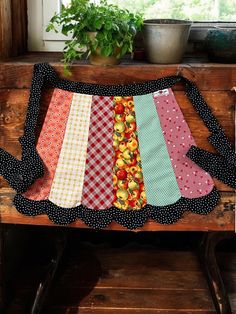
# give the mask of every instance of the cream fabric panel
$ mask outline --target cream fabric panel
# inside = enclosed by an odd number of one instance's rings
[[[87,95],[74,93],[64,138],[60,155],[57,167],[49,197],[49,200],[59,206],[69,208],[80,205],[82,196],[87,151],[90,116],[91,111],[92,95]]]

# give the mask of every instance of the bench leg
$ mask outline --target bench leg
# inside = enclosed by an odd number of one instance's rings
[[[231,314],[232,312],[228,296],[226,291],[216,259],[215,250],[216,246],[220,241],[233,236],[233,233],[229,232],[206,232],[203,237],[202,242],[200,246],[200,254],[201,262],[205,272],[211,294],[212,296],[216,311],[216,313],[221,314]]]
[[[67,240],[66,235],[67,234],[61,233],[60,234],[56,236],[55,243],[56,252],[55,257],[52,258],[48,266],[48,269],[44,277],[39,284],[36,293],[31,310],[30,314],[39,314],[41,311],[43,307],[46,297],[54,278],[60,261],[63,255],[66,245]]]

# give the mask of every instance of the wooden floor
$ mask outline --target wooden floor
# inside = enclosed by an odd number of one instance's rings
[[[162,234],[130,235],[130,233],[122,233],[122,238],[118,241],[116,232],[114,237],[110,232],[108,238],[104,232],[104,238],[97,232],[83,232],[78,234],[72,232],[69,237],[69,242],[66,253],[67,258],[62,263],[57,278],[44,307],[42,314],[150,314],[154,313],[167,314],[216,314],[210,294],[197,257],[196,250],[200,234],[181,233]],[[7,314],[28,314],[38,280],[46,269],[46,262],[51,254],[50,243],[51,236],[38,236],[31,246],[25,249],[25,256],[15,274],[13,279],[9,279],[12,299]],[[230,249],[225,252],[220,251],[218,255],[220,265],[233,308],[233,313],[236,313],[236,252]],[[126,240],[124,234],[128,235]]]

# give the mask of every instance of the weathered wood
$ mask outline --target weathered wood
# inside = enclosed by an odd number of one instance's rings
[[[18,139],[23,133],[23,127],[28,104],[29,92],[28,88],[19,90],[15,89],[11,90],[2,89],[0,92],[0,147],[5,149],[18,158],[21,158],[21,148]],[[232,126],[234,122],[233,108],[233,104],[236,100],[236,94],[230,91],[216,91],[214,92],[204,91],[203,95],[217,118],[225,129],[228,136],[232,143],[234,138],[234,130]],[[214,152],[214,150],[207,140],[209,132],[201,120],[191,104],[186,97],[183,91],[175,91],[176,98],[181,108],[198,146]],[[42,105],[41,120],[43,120],[44,115],[52,95],[52,91],[50,90],[42,96]],[[216,185],[219,190],[225,191],[232,190],[224,184],[216,180]],[[7,183],[0,177],[0,186],[7,187]]]
[[[10,54],[12,56],[17,56],[26,52],[27,50],[27,35],[28,37],[27,30],[27,0],[11,0],[11,8],[12,30],[12,48]]]
[[[202,274],[199,263],[196,259],[196,255],[191,252],[171,252],[171,260],[169,257],[169,253],[158,250],[147,248],[131,249],[120,248],[112,249],[103,249],[99,248],[91,253],[91,249],[89,250],[77,249],[77,252],[71,257],[68,260],[61,279],[57,283],[57,287],[62,289],[65,282],[70,282],[70,287],[76,289],[76,287],[86,288],[93,287],[96,277],[96,288],[103,288],[138,289],[148,289],[153,290],[157,289],[168,290],[184,290],[188,289],[197,290],[208,290],[206,281]],[[183,259],[183,254],[188,261],[188,266]],[[148,258],[150,255],[152,258]]]
[[[96,282],[96,288],[112,288],[153,289],[169,289],[184,290],[188,289],[197,290],[208,290],[206,281],[202,274],[200,264],[193,252],[181,252],[175,251],[171,252],[171,259],[168,252],[163,251],[152,248],[116,248],[105,249],[101,248],[91,249],[91,248],[77,248],[71,257],[69,257],[61,279],[57,283],[57,287],[62,287],[65,282],[70,282],[70,287],[77,287],[86,288],[94,286],[95,278],[99,278]],[[185,259],[189,261],[186,265]]]
[[[200,290],[195,292],[187,290],[175,291],[177,290],[166,290],[132,289],[103,289],[95,288],[90,292],[86,289],[80,288],[75,289],[77,290],[71,289],[65,295],[64,291],[57,291],[54,299],[52,299],[58,306],[62,304],[75,305],[81,308],[109,308],[114,309],[127,307],[125,308],[140,309],[166,310],[165,309],[174,311],[175,309],[190,310],[199,309],[199,307],[205,310],[212,310],[212,302],[210,296],[204,291]]]
[[[147,272],[148,269],[157,269],[160,271],[168,271],[170,270],[176,272],[182,271],[184,270],[190,272],[196,272],[201,270],[200,264],[198,259],[196,258],[197,254],[192,251],[182,252],[184,251],[177,251],[173,250],[171,253],[171,259],[169,254],[170,252],[158,249],[154,249],[153,247],[147,248],[148,247],[138,249],[134,247],[130,247],[112,248],[110,246],[108,251],[106,248],[96,248],[92,247],[92,251],[90,247],[86,248],[80,248],[73,254],[73,258],[80,260],[80,262],[88,262],[89,259],[91,259],[91,254],[96,257],[96,258],[102,266],[102,270],[103,269],[119,270],[124,268],[129,271],[129,270],[133,269],[135,264],[139,272]],[[225,259],[228,257],[225,255]],[[185,263],[187,259],[188,263]]]
[[[195,82],[200,90],[209,90],[213,91],[218,90],[225,90],[229,91],[234,86],[236,79],[236,65],[216,64],[208,64],[198,63],[174,65],[164,65],[130,62],[125,62],[125,61],[118,66],[104,67],[90,65],[83,61],[82,61],[75,64],[72,69],[73,75],[68,79],[90,83],[111,84],[127,84],[137,82],[142,82],[159,78],[166,76],[180,74]],[[17,88],[29,88],[31,84],[33,67],[33,64],[37,62],[37,59],[34,54],[34,58],[23,58],[3,63],[0,63],[0,84],[1,88],[6,88],[10,89]],[[60,75],[63,76],[63,66],[59,61],[58,57],[58,61],[52,61],[51,64]],[[40,57],[39,61],[47,62],[47,55],[44,55],[44,58]],[[183,85],[178,85],[175,89],[183,90]]]
[[[233,193],[223,192],[220,204],[208,215],[199,215],[186,212],[181,220],[172,225],[162,225],[152,221],[148,221],[142,228],[134,230],[137,232],[140,231],[234,231],[234,222],[235,218],[234,215],[235,197]],[[34,217],[25,216],[17,212],[17,211],[12,204],[12,201],[14,194],[11,189],[3,188],[2,187],[0,195],[0,221],[3,223],[24,224],[41,225],[55,226],[55,224],[50,221],[46,215],[42,215]],[[76,228],[89,228],[84,223],[79,220],[70,224],[69,227]],[[114,222],[109,225],[107,229],[112,230],[127,230],[127,229]]]
[[[1,23],[0,28],[0,59],[5,59],[9,57],[16,56],[23,53],[27,51],[27,0],[1,0],[0,5],[0,19]]]
[[[12,39],[12,26],[11,5],[11,1],[7,0],[1,0],[0,3],[0,22],[1,20],[0,27],[0,60],[8,57],[11,55]]]
[[[128,308],[122,309],[110,309],[112,308],[107,309],[101,308],[103,309],[93,308],[82,308],[75,306],[58,307],[54,306],[52,309],[51,307],[49,311],[46,310],[45,314],[99,314],[215,314],[215,310],[201,310],[203,309],[191,311],[193,310],[181,310],[177,309],[173,311],[171,310],[146,309],[126,309]],[[20,314],[22,313],[16,312]],[[12,314],[14,313],[10,313],[8,314]]]
[[[207,290],[207,286],[205,281],[200,271],[193,272],[177,271],[161,271],[155,268],[154,269],[146,267],[145,269],[124,269],[123,262],[120,266],[121,270],[102,270],[103,274],[96,285],[97,288],[111,288],[115,287],[123,289],[130,288],[136,289],[140,288],[153,290],[157,289],[187,290],[185,289],[202,290]],[[72,268],[73,272],[63,277],[71,283],[71,287],[77,287],[76,283],[71,280],[76,276],[80,282],[80,286],[83,288],[89,288],[94,275],[93,270],[89,269],[85,266],[80,268],[82,272],[78,272],[79,264],[76,268]],[[88,261],[88,267],[90,264]]]
[[[200,298],[199,292],[209,298],[209,291],[205,288],[205,284],[196,286],[192,274],[199,274],[198,281],[204,281],[203,275],[200,271],[200,267],[199,262],[194,252],[176,251],[168,251],[156,250],[153,248],[139,246],[132,246],[117,248],[112,248],[106,244],[106,247],[101,248],[100,245],[95,246],[86,244],[81,247],[78,243],[76,239],[74,248],[70,247],[68,256],[69,260],[65,264],[62,272],[48,298],[48,301],[42,312],[45,314],[62,314],[66,313],[101,314],[151,314],[155,313],[164,314],[201,314],[211,314],[216,313],[212,305],[212,309],[206,309]],[[27,309],[27,305],[32,294],[35,278],[38,272],[40,262],[32,263],[29,262],[30,267],[25,267],[14,279],[14,293],[15,297],[8,310],[8,314],[23,314],[28,313]],[[195,304],[189,308],[183,307],[178,308],[179,302],[178,297],[180,293],[184,298],[187,289],[192,296],[190,300]],[[128,298],[131,294],[134,302],[137,295],[140,297],[140,303],[130,303],[122,296],[124,302],[120,301],[120,305],[114,304],[113,299],[119,298],[119,291],[126,293]],[[159,302],[160,290],[162,294],[161,299],[166,297],[165,301],[166,305],[170,305],[169,297],[172,296],[173,309],[160,309]],[[225,266],[230,265],[234,254],[225,253],[222,259],[220,254],[220,260]],[[184,288],[174,279],[182,274],[184,282],[188,276],[193,279],[192,284],[190,279]],[[144,298],[144,302],[149,302],[149,308],[137,308],[143,299],[140,291],[145,291]],[[96,294],[92,292],[92,286],[90,287],[82,280],[87,277],[89,283],[94,283]],[[153,278],[153,282],[149,279],[150,284],[144,285],[147,279],[146,275],[142,278],[140,275],[145,273]],[[172,272],[173,286],[170,281],[166,284],[164,278],[170,274]],[[87,295],[87,305],[80,301],[82,292]],[[235,295],[235,289],[229,291],[232,302],[234,305]],[[227,284],[232,281],[232,277],[224,277]],[[120,279],[126,287],[116,286]],[[157,271],[163,274],[163,278],[156,276]],[[133,282],[125,275],[131,273]],[[176,293],[175,281],[178,286],[180,292]],[[102,286],[101,283],[107,280],[107,284]],[[66,298],[67,294],[72,295],[72,298]],[[108,271],[112,272],[113,276],[109,276]],[[150,291],[150,297],[146,296]],[[87,288],[81,291],[83,287]],[[113,289],[114,293],[110,293]]]

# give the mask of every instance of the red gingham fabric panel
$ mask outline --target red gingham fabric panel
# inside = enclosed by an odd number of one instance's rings
[[[48,198],[57,165],[58,160],[60,153],[65,131],[67,121],[70,109],[73,93],[59,89],[55,89],[52,96],[39,137],[36,147],[39,154],[44,163],[45,169],[44,176],[36,180],[32,186],[23,194],[26,198],[34,200],[44,200]]]
[[[90,125],[88,142],[86,166],[81,204],[92,209],[105,209],[110,207],[114,198],[113,191],[113,138],[112,140],[113,132],[113,97],[93,96],[91,111]]]

